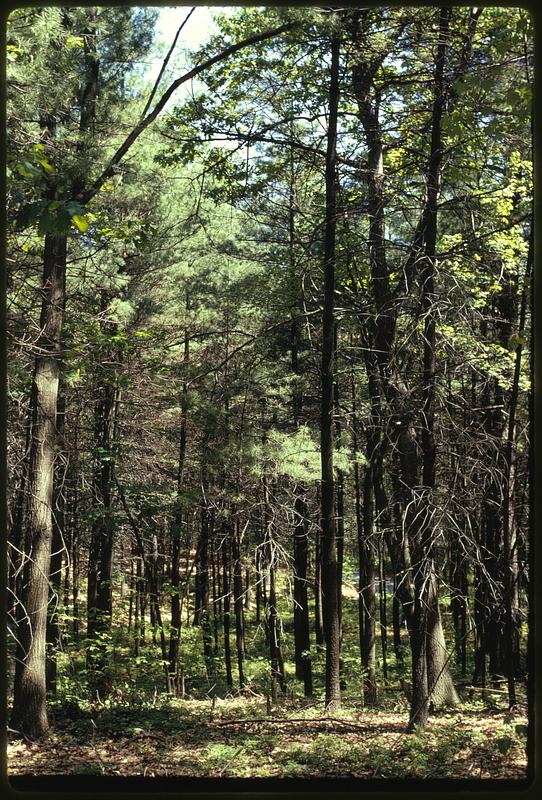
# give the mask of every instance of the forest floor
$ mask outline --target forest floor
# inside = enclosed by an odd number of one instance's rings
[[[526,708],[520,708],[512,714],[495,705],[489,707],[478,701],[432,715],[427,730],[406,736],[407,710],[372,710],[346,705],[331,716],[324,716],[321,704],[305,707],[299,702],[276,707],[269,713],[264,696],[206,700],[180,700],[144,707],[121,705],[89,709],[71,717],[65,714],[53,716],[51,737],[41,743],[13,739],[8,746],[9,775],[79,775],[235,777],[311,778],[316,777],[502,779],[522,779],[526,777]]]

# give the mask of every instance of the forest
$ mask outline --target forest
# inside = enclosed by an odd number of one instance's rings
[[[462,787],[479,780],[526,781],[532,764],[533,728],[531,512],[533,207],[532,154],[533,19],[523,7],[367,5],[363,7],[27,6],[7,16],[7,227],[6,231],[8,772],[16,776],[71,775],[220,778],[359,778],[361,787],[375,780],[453,779]]]

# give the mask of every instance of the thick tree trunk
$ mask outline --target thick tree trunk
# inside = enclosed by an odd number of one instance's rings
[[[29,452],[29,492],[28,535],[29,551],[26,556],[19,609],[17,620],[17,640],[13,708],[10,727],[25,734],[28,738],[38,738],[47,734],[48,726],[46,706],[45,653],[47,615],[48,579],[53,531],[52,507],[53,501],[53,477],[56,443],[56,421],[63,313],[65,299],[66,237],[56,237],[49,234],[45,238],[40,328],[31,394],[32,431]]]
[[[454,707],[460,703],[448,665],[450,657],[446,647],[438,600],[436,577],[431,576],[430,589],[428,599],[429,604],[427,624],[427,659],[428,673],[427,678],[430,701],[435,709],[447,706]]]

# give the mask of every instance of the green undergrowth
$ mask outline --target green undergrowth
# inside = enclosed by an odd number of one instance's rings
[[[233,674],[233,687],[227,687],[223,651],[223,629],[219,623],[217,656],[206,666],[203,656],[203,636],[201,627],[188,625],[184,615],[181,648],[181,659],[185,680],[185,698],[173,699],[165,691],[159,631],[155,631],[154,642],[150,625],[146,624],[145,641],[136,656],[134,649],[134,632],[128,629],[128,598],[119,594],[114,597],[113,627],[107,645],[112,681],[111,694],[98,704],[91,698],[86,662],[86,642],[84,636],[73,637],[71,617],[62,618],[64,632],[62,647],[57,656],[58,674],[56,699],[50,698],[49,707],[52,725],[64,730],[70,729],[81,739],[94,731],[93,724],[112,735],[125,730],[181,731],[194,722],[224,717],[230,714],[265,716],[269,713],[271,690],[269,659],[263,624],[257,622],[254,606],[246,614],[246,657],[244,665],[246,687],[240,692],[237,669],[234,630],[231,636]],[[286,581],[279,575],[278,586],[278,608],[282,624],[282,643],[287,684],[285,694],[279,692],[271,713],[322,714],[324,699],[325,651],[316,647],[313,632],[311,647],[314,697],[304,701],[302,683],[295,678],[292,599]],[[400,686],[400,678],[410,679],[410,657],[407,631],[402,629],[402,660],[395,658],[391,625],[388,629],[386,677],[381,637],[377,636],[377,654],[378,710],[408,715],[408,702]],[[360,663],[358,629],[358,606],[356,597],[343,596],[342,689],[344,708],[362,711],[364,671]],[[478,710],[504,708],[507,696],[489,692],[483,702],[479,693],[471,697],[463,695],[463,708]],[[447,600],[443,596],[441,606],[448,645],[454,641]],[[449,664],[455,679],[466,684],[453,653]],[[163,619],[168,620],[168,607],[164,602]],[[518,693],[521,702],[525,693],[520,683]],[[391,620],[391,598],[388,598],[388,620]],[[344,570],[346,575],[352,574],[353,564]],[[472,674],[472,665],[467,662],[467,676]],[[351,713],[342,709],[340,715]],[[170,635],[166,625],[166,638]]]
[[[89,706],[77,709],[58,703],[55,707],[55,727],[49,741],[35,745],[25,755],[24,770],[54,772],[54,758],[61,766],[60,771],[70,774],[133,774],[210,776],[215,777],[351,777],[388,779],[392,778],[501,777],[519,775],[525,764],[526,727],[522,714],[511,715],[501,710],[491,712],[481,703],[471,703],[453,711],[432,715],[426,730],[406,735],[407,715],[345,704],[331,715],[325,713],[321,704],[305,707],[299,702],[287,702],[268,710],[265,698],[240,696],[221,700],[190,700],[158,699],[155,704]]]

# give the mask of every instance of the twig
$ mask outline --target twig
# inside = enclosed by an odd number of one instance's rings
[[[365,726],[361,726],[343,719],[327,717],[322,717],[310,719],[304,718],[280,717],[262,717],[264,718],[241,719],[225,720],[214,724],[221,727],[229,725],[234,725],[264,723],[276,723],[280,724],[297,723],[326,723],[341,724],[355,729],[360,731],[367,732],[374,729]]]

